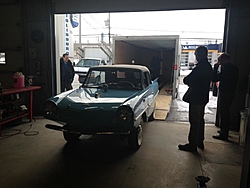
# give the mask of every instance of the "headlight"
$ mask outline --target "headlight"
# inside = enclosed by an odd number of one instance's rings
[[[43,113],[44,118],[46,116],[55,115],[56,113],[56,104],[54,102],[50,101],[46,101],[44,104]]]
[[[132,109],[128,106],[122,106],[118,108],[117,113],[117,117],[119,121],[124,122],[128,122],[132,120],[133,118],[133,113]]]

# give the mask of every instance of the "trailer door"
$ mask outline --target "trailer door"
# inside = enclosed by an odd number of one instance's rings
[[[172,89],[173,87],[172,95],[173,99],[176,98],[177,98],[178,92],[179,81],[180,69],[180,57],[181,47],[179,38],[177,39],[176,39],[175,56],[175,60],[173,70],[173,85]]]

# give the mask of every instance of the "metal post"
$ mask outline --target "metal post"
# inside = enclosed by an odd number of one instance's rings
[[[81,43],[81,14],[78,15],[80,15],[79,24],[79,43],[81,48],[82,48]]]
[[[110,14],[109,12],[109,17],[108,18],[109,22],[108,23],[109,31],[108,36],[109,34],[109,47],[111,45],[110,36]]]

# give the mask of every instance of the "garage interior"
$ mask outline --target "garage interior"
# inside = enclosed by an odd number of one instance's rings
[[[0,52],[5,52],[6,64],[0,66],[0,81],[3,88],[13,87],[13,75],[17,70],[21,70],[28,76],[36,76],[36,84],[42,88],[34,92],[33,110],[35,117],[31,124],[24,117],[23,124],[16,126],[11,126],[3,130],[0,142],[0,162],[1,166],[0,175],[1,187],[147,187],[195,187],[197,183],[195,177],[201,175],[208,176],[211,180],[207,183],[207,187],[250,187],[249,165],[250,159],[250,129],[247,129],[247,134],[245,147],[238,146],[238,134],[232,130],[230,142],[225,142],[212,140],[211,135],[216,134],[217,128],[213,125],[206,125],[205,149],[196,155],[178,150],[176,145],[186,142],[189,124],[163,121],[157,121],[145,123],[144,142],[141,148],[136,152],[132,152],[127,149],[126,141],[115,137],[82,137],[78,145],[70,146],[64,141],[60,132],[47,130],[44,126],[48,121],[41,117],[41,107],[44,100],[56,94],[55,44],[54,33],[54,14],[67,13],[127,12],[136,11],[142,11],[202,9],[226,8],[225,28],[223,44],[223,51],[229,53],[232,60],[240,69],[239,81],[235,99],[231,108],[232,117],[241,110],[245,108],[245,102],[247,93],[248,77],[250,73],[249,55],[250,31],[250,3],[246,0],[238,1],[234,0],[190,1],[181,0],[177,1],[166,0],[146,1],[139,0],[117,1],[111,0],[107,1],[55,0],[42,0],[38,1],[26,0],[1,0],[0,5],[0,22],[2,26],[0,33]]]

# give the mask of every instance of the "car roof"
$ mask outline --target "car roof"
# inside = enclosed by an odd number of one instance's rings
[[[108,65],[94,66],[90,68],[93,69],[117,69],[115,68],[120,69],[134,69],[139,70],[143,72],[149,72],[149,70],[146,66],[138,65],[121,64],[120,64],[117,64],[113,65]]]

